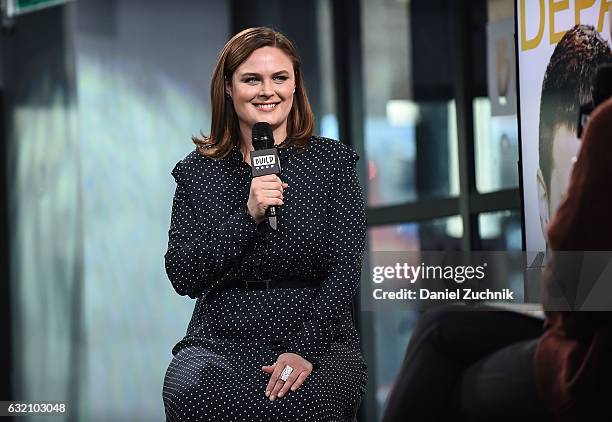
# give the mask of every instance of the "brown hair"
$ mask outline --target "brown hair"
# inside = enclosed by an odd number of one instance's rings
[[[543,82],[541,94],[539,129],[539,164],[547,187],[550,187],[551,173],[554,166],[552,152],[554,131],[558,125],[564,125],[572,131],[576,131],[580,105],[591,103],[593,86],[592,81],[598,66],[612,61],[611,51],[607,43],[593,27],[588,25],[576,25],[571,30],[567,31],[555,48],[546,70]]]
[[[244,30],[231,38],[220,52],[211,82],[210,90],[212,111],[210,136],[192,137],[200,154],[212,158],[222,158],[227,156],[231,151],[233,147],[239,147],[240,141],[240,133],[238,121],[231,99],[226,96],[225,87],[225,82],[231,79],[236,69],[257,49],[268,46],[277,48],[284,52],[292,61],[296,85],[293,104],[288,116],[287,127],[287,138],[282,147],[292,145],[301,150],[306,147],[309,139],[312,135],[314,123],[314,116],[310,106],[300,68],[300,59],[292,42],[281,33],[267,27],[257,27]]]

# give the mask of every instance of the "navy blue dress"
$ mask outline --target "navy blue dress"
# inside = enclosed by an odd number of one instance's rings
[[[305,152],[283,144],[278,147],[282,168],[281,179],[289,185],[284,194],[284,205],[278,208],[278,231],[271,230],[265,222],[259,225],[245,212],[251,181],[251,169],[236,147],[227,158],[216,160],[202,156],[195,150],[177,164],[172,173],[177,183],[173,204],[168,249],[165,260],[167,274],[176,292],[197,299],[186,336],[172,349],[174,356],[164,378],[163,397],[167,421],[352,421],[365,392],[367,374],[351,312],[352,300],[358,289],[365,238],[365,215],[363,198],[355,168],[359,156],[341,142],[313,136]],[[272,402],[263,394],[270,376],[261,370],[261,365],[270,365],[284,352],[296,353],[312,363],[314,369],[300,389]],[[316,286],[262,290],[246,290],[232,286],[235,280],[266,278],[310,279],[320,281]]]

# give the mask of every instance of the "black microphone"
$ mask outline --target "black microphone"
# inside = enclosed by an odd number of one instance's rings
[[[255,150],[251,152],[252,175],[255,177],[273,174],[280,175],[281,171],[280,160],[276,148],[274,148],[274,139],[272,130],[270,124],[266,122],[258,122],[253,125],[252,130],[252,144]],[[275,206],[269,206],[266,211],[266,217],[271,228],[277,230],[277,212]]]

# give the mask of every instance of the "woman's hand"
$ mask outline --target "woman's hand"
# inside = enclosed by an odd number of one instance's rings
[[[274,364],[267,366],[263,366],[262,370],[268,374],[272,374],[266,388],[265,395],[272,401],[285,395],[289,390],[296,391],[303,383],[313,370],[313,366],[310,362],[298,355],[293,353],[284,353],[279,356]],[[288,377],[286,382],[279,378],[283,370],[287,365],[294,369]]]
[[[279,206],[283,205],[283,191],[289,186],[285,183],[283,183],[277,175],[266,175],[252,178],[247,206],[249,213],[258,224],[264,220],[266,209],[271,206]]]

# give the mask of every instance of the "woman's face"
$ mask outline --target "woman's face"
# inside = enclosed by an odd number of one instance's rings
[[[233,106],[238,118],[242,135],[250,137],[252,126],[258,122],[266,122],[270,124],[273,130],[276,142],[282,142],[287,135],[287,119],[293,103],[293,96],[296,85],[292,60],[281,50],[274,47],[263,47],[254,51],[236,70],[232,76],[231,83],[226,87],[226,91],[232,98]]]

